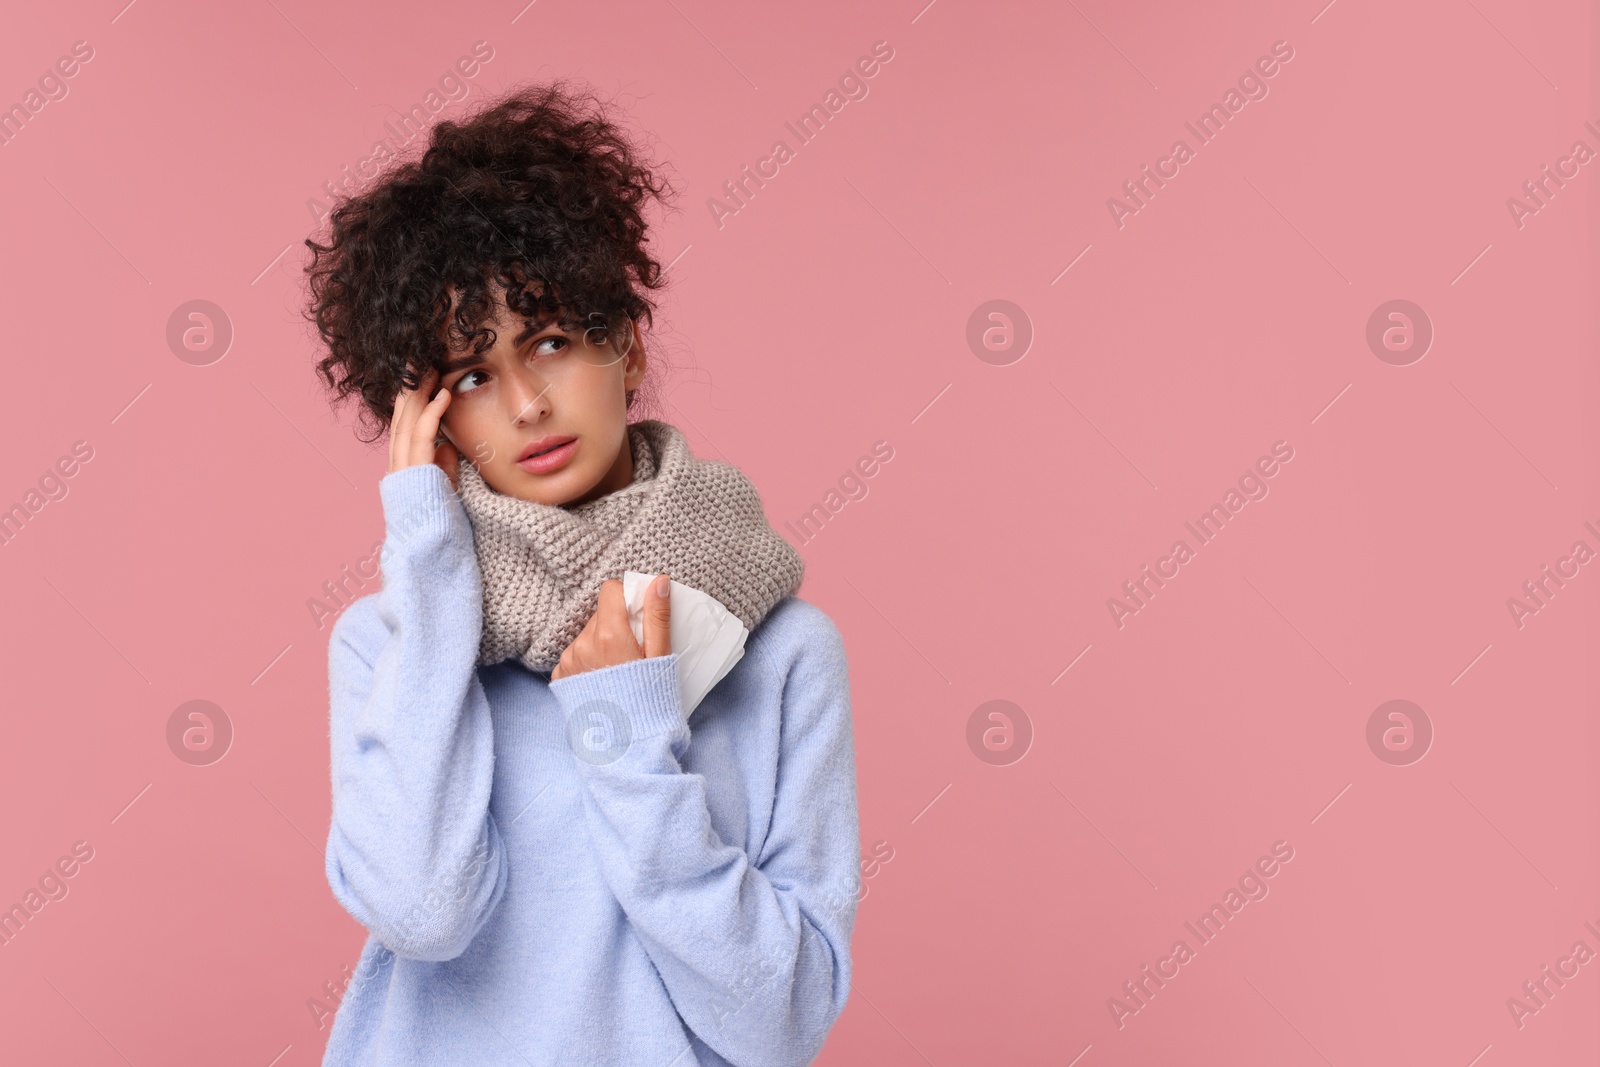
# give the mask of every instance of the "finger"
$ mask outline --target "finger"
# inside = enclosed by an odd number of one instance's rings
[[[436,445],[441,436],[440,429],[443,413],[450,403],[451,395],[449,390],[440,388],[437,394],[420,410],[417,422],[412,432],[413,462],[420,464],[432,461],[435,455]]]
[[[653,580],[646,594],[643,612],[644,648],[646,657],[664,656],[671,653],[670,611],[671,581],[669,575],[663,574]]]
[[[397,399],[394,425],[391,432],[396,442],[397,458],[403,465],[411,465],[417,461],[411,445],[412,437],[423,405],[419,398],[431,396],[431,384],[436,372],[430,367],[421,377],[416,388],[402,390]]]
[[[399,454],[399,435],[400,419],[407,391],[402,389],[395,396],[390,420],[388,445],[389,457],[389,470],[394,471],[400,469],[397,461]]]
[[[577,674],[588,669],[584,664],[580,655],[581,647],[578,639],[564,651],[552,673],[552,680]]]
[[[570,647],[569,651],[573,661],[570,665],[572,674],[597,668],[602,648],[601,634],[602,614],[597,603],[596,609],[589,617]]]
[[[447,441],[440,444],[435,451],[434,462],[445,471],[454,490],[459,491],[459,472],[460,454],[451,443]]]
[[[403,385],[397,392],[394,399],[394,408],[391,418],[391,430],[397,432],[403,429],[407,424],[407,415],[406,411],[409,402],[424,383],[420,382],[417,387],[407,387]]]
[[[430,369],[423,379],[407,407],[409,423],[403,447],[409,451],[406,460],[411,466],[431,462],[439,432],[438,427],[444,406],[448,403],[448,392],[437,386],[437,374]]]
[[[613,662],[623,659],[637,659],[643,655],[643,650],[633,636],[621,582],[615,578],[602,582],[597,610],[594,617],[603,654]]]
[[[394,400],[389,429],[389,469],[394,472],[403,466],[404,449],[403,426],[408,401],[413,394],[413,390],[403,387],[397,391]]]

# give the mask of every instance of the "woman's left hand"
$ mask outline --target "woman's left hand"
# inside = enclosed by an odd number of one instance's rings
[[[654,579],[646,593],[643,615],[644,648],[635,640],[629,621],[621,582],[614,579],[602,582],[597,609],[578,636],[563,653],[551,676],[552,681],[571,675],[620,664],[641,658],[668,655],[671,651],[670,622],[670,577],[664,574]]]

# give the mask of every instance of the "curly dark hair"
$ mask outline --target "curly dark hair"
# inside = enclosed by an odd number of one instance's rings
[[[470,344],[480,353],[496,342],[489,320],[500,285],[510,311],[540,325],[603,322],[615,330],[626,317],[654,324],[650,291],[664,286],[661,264],[649,253],[643,210],[651,197],[664,205],[675,193],[608,114],[608,105],[591,90],[575,90],[568,78],[514,87],[462,119],[437,122],[422,157],[400,162],[369,188],[339,201],[331,213],[329,244],[306,240],[313,257],[305,269],[311,294],[304,316],[314,322],[328,353],[315,367],[336,404],[357,393],[362,403],[357,437],[370,444],[387,432],[398,390],[416,388],[424,372],[441,364],[449,352],[439,335],[450,309],[450,286],[459,294],[449,334],[453,346]]]

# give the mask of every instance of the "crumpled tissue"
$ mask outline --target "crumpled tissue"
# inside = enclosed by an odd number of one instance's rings
[[[706,593],[672,580],[670,599],[670,634],[672,651],[678,654],[678,672],[681,703],[686,720],[705,695],[742,659],[749,631],[724,605]],[[623,589],[630,625],[636,640],[644,646],[643,613],[646,595],[655,576],[629,570],[623,573]]]

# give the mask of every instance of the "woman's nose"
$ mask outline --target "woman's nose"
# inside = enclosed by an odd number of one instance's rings
[[[536,421],[549,405],[546,396],[551,386],[535,372],[526,369],[510,377],[511,384],[505,394],[511,409],[510,414],[512,423]]]

